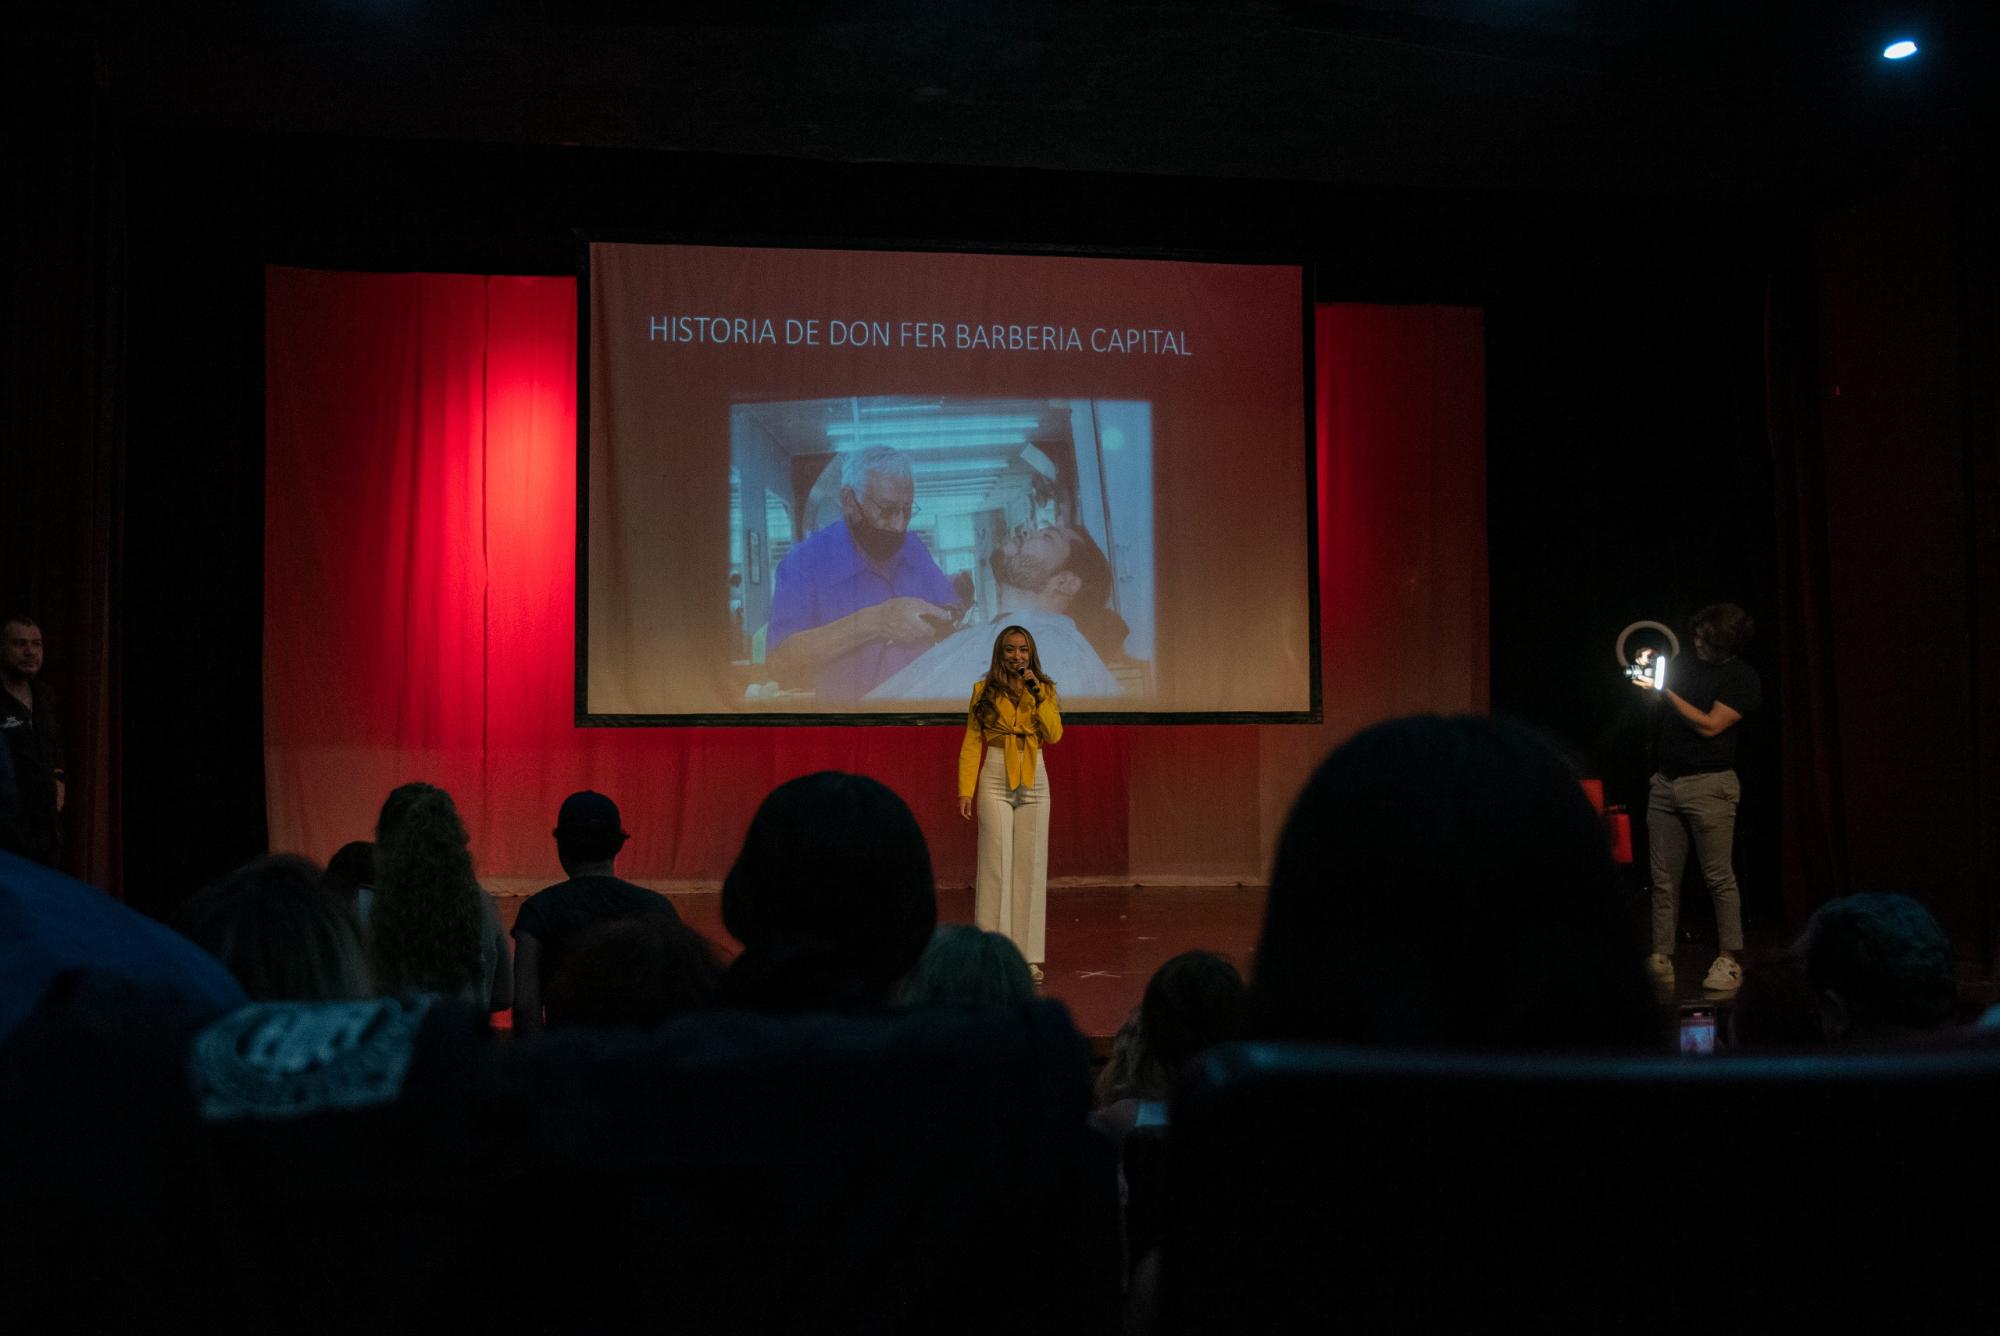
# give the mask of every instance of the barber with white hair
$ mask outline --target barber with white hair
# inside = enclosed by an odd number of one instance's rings
[[[843,456],[840,497],[843,520],[822,528],[794,547],[776,569],[767,635],[769,672],[782,684],[811,687],[821,702],[853,702],[918,657],[956,617],[956,591],[909,524],[915,511],[913,478],[908,458],[889,446],[875,446]]]

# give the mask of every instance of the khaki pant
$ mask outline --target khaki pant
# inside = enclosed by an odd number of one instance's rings
[[[1733,770],[1690,775],[1672,781],[1657,773],[1652,776],[1647,810],[1650,857],[1652,950],[1671,957],[1675,952],[1679,887],[1691,843],[1715,908],[1720,950],[1739,951],[1743,945],[1739,891],[1733,868],[1734,825],[1741,792],[1737,775]]]
[[[1003,750],[989,746],[982,761],[975,792],[978,840],[975,918],[979,929],[999,932],[1012,940],[1031,964],[1045,960],[1046,895],[1049,794],[1045,754],[1037,759],[1033,786],[1009,790]]]

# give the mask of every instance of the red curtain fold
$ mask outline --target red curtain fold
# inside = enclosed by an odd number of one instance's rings
[[[1794,924],[1826,898],[1849,891],[1897,891],[1919,898],[1936,915],[1964,966],[1992,969],[2000,904],[2000,785],[1994,782],[1996,719],[1986,667],[2000,606],[1994,594],[1996,413],[1993,391],[2000,291],[1993,207],[1957,163],[1941,157],[1924,160],[1904,178],[1819,218],[1779,272],[1771,307],[1772,445],[1779,487],[1781,698],[1785,746],[1787,912]]]
[[[1782,797],[1780,860],[1781,894],[1787,923],[1802,924],[1824,900],[1850,892],[1840,754],[1823,452],[1821,441],[1810,278],[1792,266],[1770,282],[1766,303],[1767,430],[1777,484],[1778,606],[1774,620],[1778,647]]]
[[[970,882],[974,833],[955,813],[956,729],[915,727],[573,728],[576,339],[575,283],[566,278],[346,274],[274,268],[267,272],[266,754],[271,844],[324,859],[345,840],[367,837],[387,790],[406,779],[430,779],[456,794],[489,887],[515,890],[558,878],[549,831],[562,796],[587,786],[615,796],[633,836],[620,872],[654,882],[713,883],[726,871],[755,806],[776,782],[823,767],[870,773],[903,795],[924,827],[942,884]],[[1292,795],[1326,749],[1359,725],[1407,710],[1482,710],[1487,702],[1482,335],[1477,311],[1344,306],[1318,314],[1321,599],[1328,721],[1319,727],[1078,727],[1051,753],[1053,876],[1154,881],[1259,881]]]

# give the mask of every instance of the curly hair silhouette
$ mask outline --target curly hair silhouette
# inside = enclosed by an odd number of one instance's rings
[[[482,988],[487,917],[469,849],[469,838],[449,794],[431,784],[407,783],[392,791],[381,810],[376,831],[378,882],[370,923],[378,984],[385,993],[432,992],[477,996]]]

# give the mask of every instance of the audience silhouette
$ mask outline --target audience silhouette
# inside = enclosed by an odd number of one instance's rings
[[[344,901],[356,911],[358,922],[365,928],[376,882],[376,849],[372,841],[354,840],[343,845],[328,862],[322,884],[328,891]]]
[[[1931,913],[1915,900],[1901,894],[1865,893],[1834,899],[1821,906],[1810,919],[1794,950],[1804,965],[1822,1035],[1830,1043],[1883,1046],[1929,1035],[1952,1023],[1957,1004],[1957,990],[1946,936]]]
[[[506,1007],[512,970],[452,796],[424,782],[400,785],[383,804],[373,843],[349,843],[326,871],[296,855],[256,858],[188,898],[166,930],[0,854],[8,984],[0,996],[0,1105],[15,1131],[2,1164],[44,1236],[18,1245],[33,1274],[18,1311],[107,1326],[202,1309],[221,1329],[583,1320],[551,1291],[510,1306],[478,1222],[511,1211],[555,1227],[535,1256],[565,1274],[601,1264],[618,1295],[699,1329],[933,1330],[949,1304],[977,1299],[955,1327],[1114,1330],[1120,1278],[1133,1274],[1125,1330],[1282,1329],[1305,1313],[1366,1326],[1480,1312],[1484,1294],[1564,1317],[1626,1326],[1649,1258],[1700,1221],[1694,1205],[1659,1212],[1606,1177],[1624,1128],[1649,1128],[1652,1147],[1706,1135],[1683,1111],[1722,1108],[1762,1128],[1760,1149],[1717,1140],[1698,1178],[1795,1193],[1825,1216],[1851,1197],[1893,1214],[1937,1157],[1907,1135],[1885,1153],[1907,1170],[1849,1191],[1811,1174],[1812,1149],[1771,1139],[1821,1097],[1903,1130],[1921,1121],[1917,1092],[2000,1089],[1989,1031],[1951,1031],[1959,999],[1946,935],[1923,905],[1903,895],[1855,894],[1824,903],[1787,953],[1753,960],[1731,1022],[1738,1059],[1675,1059],[1600,824],[1565,761],[1533,731],[1504,719],[1412,717],[1367,728],[1329,755],[1299,793],[1279,837],[1251,982],[1218,953],[1188,950],[1158,968],[1118,1039],[1090,1115],[1085,1048],[1060,1003],[1036,999],[1025,959],[1004,936],[939,922],[930,851],[910,808],[877,780],[828,770],[779,784],[757,808],[720,893],[721,918],[742,949],[728,966],[663,896],[616,878],[611,865],[628,838],[615,802],[586,790],[564,801],[554,835],[565,876],[519,910],[521,1030],[540,1039],[497,1038],[485,1014]],[[1542,1208],[1568,1210],[1552,1240],[1594,1268],[1587,1283],[1538,1278],[1521,1224]],[[238,1260],[239,1280],[216,1289],[189,1259],[210,1244]],[[1777,1281],[1729,1290],[1766,1313],[1788,1292]],[[126,1286],[92,1290],[78,1259],[116,1267]],[[1415,1277],[1436,1271],[1463,1290],[1410,1296]],[[1259,1210],[1318,1212],[1307,1233]],[[1939,1240],[1897,1250],[1900,1276]],[[1564,1199],[1515,1208],[1540,1183]]]
[[[609,919],[575,934],[544,994],[547,1027],[650,1028],[680,1015],[712,1005],[724,971],[711,945],[674,915],[648,914]]]
[[[936,897],[928,845],[907,805],[879,781],[827,770],[779,785],[758,808],[722,889],[723,923],[744,948],[725,976],[721,999],[726,1005],[777,1012],[887,1006],[936,930]]]
[[[1247,994],[1241,974],[1224,957],[1210,951],[1192,950],[1169,959],[1151,976],[1141,1003],[1119,1035],[1105,1085],[1099,1121],[1112,1135],[1121,1137],[1138,1126],[1165,1126],[1167,1099],[1205,1050],[1241,1036],[1246,1020]]]
[[[324,875],[309,859],[276,854],[252,861],[182,903],[172,925],[223,963],[254,1001],[327,1001],[368,997],[373,993],[373,981],[361,929],[352,907],[324,888]]]
[[[1365,729],[1329,756],[1300,792],[1279,839],[1251,990],[1251,1026],[1261,1037],[1388,1044],[1422,1048],[1557,1048],[1642,1046],[1663,1041],[1662,1020],[1644,973],[1642,944],[1623,910],[1604,831],[1571,770],[1547,743],[1520,723],[1486,718],[1411,717]]]
[[[381,809],[376,832],[378,883],[369,922],[377,980],[385,992],[425,992],[459,996],[501,1011],[511,1006],[512,978],[504,939],[490,904],[475,877],[467,833],[449,793],[428,783],[412,782],[393,790]]]
[[[531,896],[519,909],[513,928],[516,950],[514,966],[514,1029],[527,1036],[542,1029],[544,1000],[579,938],[601,924],[628,917],[655,916],[679,922],[678,913],[664,896],[615,876],[615,860],[629,838],[614,800],[588,789],[570,794],[560,807],[553,835],[565,880]],[[643,962],[662,963],[645,953],[647,946],[669,950],[678,939],[669,933],[626,937],[627,946],[641,953],[627,963],[647,969]],[[588,1008],[613,1001],[580,973],[570,982],[571,997]],[[673,987],[649,969],[646,988]],[[703,995],[713,984],[689,979],[687,985]]]
[[[1034,998],[1034,983],[1027,964],[1018,947],[1001,933],[983,931],[972,925],[954,924],[940,926],[902,987],[900,1000],[911,1006],[944,1006],[975,1009],[1015,1007]]]

